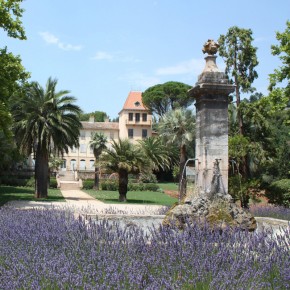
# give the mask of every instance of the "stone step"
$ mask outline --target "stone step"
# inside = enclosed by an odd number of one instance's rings
[[[59,179],[62,181],[75,181],[75,176],[74,172],[69,172],[69,171],[67,172],[63,172],[59,173]]]
[[[80,183],[77,181],[60,181],[60,189],[63,190],[79,190],[80,188]]]

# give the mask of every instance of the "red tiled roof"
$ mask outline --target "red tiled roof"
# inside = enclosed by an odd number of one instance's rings
[[[128,96],[123,107],[123,110],[147,110],[147,108],[143,105],[142,100],[142,92],[136,91],[131,91]]]
[[[81,122],[83,127],[83,129],[88,130],[119,130],[119,123],[117,122]]]

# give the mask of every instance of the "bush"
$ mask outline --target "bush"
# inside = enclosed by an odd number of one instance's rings
[[[150,172],[151,173],[141,173],[139,177],[139,182],[146,183],[157,183],[157,180],[156,175]]]
[[[90,179],[85,179],[87,180],[83,180],[83,189],[93,189],[94,185],[94,180]]]
[[[101,181],[100,186],[102,190],[109,191],[117,191],[118,189],[118,180],[103,180],[105,181]]]
[[[270,184],[270,185],[266,190],[266,196],[269,200],[269,202],[278,205],[287,206],[285,207],[290,207],[290,179],[281,179]]]
[[[55,177],[50,177],[49,189],[50,188],[57,188],[57,181]]]
[[[36,178],[32,177],[26,181],[26,185],[24,186],[34,188],[35,186],[35,179]]]
[[[153,191],[158,191],[159,189],[159,188],[158,184],[151,183],[147,183],[145,184],[144,185],[144,190]]]
[[[128,186],[128,191],[142,191],[144,190],[144,186],[143,183],[129,183]]]
[[[30,179],[19,178],[16,176],[2,176],[1,178],[1,182],[3,185],[14,186],[26,186],[26,184],[29,180]]]

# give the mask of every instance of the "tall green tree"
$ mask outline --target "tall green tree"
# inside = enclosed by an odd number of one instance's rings
[[[6,34],[10,37],[19,39],[23,40],[26,39],[25,31],[24,30],[21,19],[24,11],[21,7],[20,4],[24,1],[22,0],[0,0],[0,28],[1,28],[8,33]]]
[[[35,198],[47,198],[47,189],[49,165],[49,157],[52,152],[56,152],[59,154],[67,153],[70,147],[79,146],[79,138],[80,130],[82,126],[79,120],[81,109],[72,103],[77,99],[68,95],[69,91],[66,90],[56,91],[57,80],[49,78],[45,88],[41,87],[37,82],[34,82],[24,88],[21,96],[17,97],[12,107],[14,122],[13,127],[17,145],[22,152],[30,155],[34,150],[35,154],[35,177],[36,181]]]
[[[183,83],[170,81],[172,82],[167,82],[163,84],[159,84],[151,87],[146,90],[142,93],[142,101],[145,106],[153,113],[158,115],[159,117],[163,115],[167,112],[175,109],[181,107],[186,108],[194,101],[188,97],[187,91],[192,87]]]
[[[168,148],[164,143],[160,137],[149,137],[147,138],[139,141],[139,143],[146,156],[150,161],[152,165],[152,170],[159,171],[159,169],[165,170],[170,168],[171,162],[169,153]]]
[[[99,158],[104,149],[108,148],[107,147],[107,138],[103,133],[99,133],[97,132],[92,136],[92,140],[90,141],[90,145],[93,150],[94,155],[95,159],[95,171],[94,188],[97,190],[99,190]]]
[[[182,196],[185,192],[185,182],[183,182],[184,178],[182,174],[187,158],[187,152],[186,147],[190,144],[193,139],[195,135],[195,117],[191,110],[179,108],[172,111],[167,112],[160,120],[158,127],[158,132],[165,141],[170,144],[177,144],[179,148],[179,157],[180,155],[179,164],[179,181],[180,193]]]
[[[25,70],[21,63],[21,60],[19,56],[15,56],[7,50],[7,46],[3,48],[0,48],[0,109],[1,112],[0,117],[0,130],[5,134],[8,139],[11,135],[10,127],[12,122],[9,107],[9,100],[12,94],[19,89],[19,82],[25,82],[29,75]],[[6,32],[9,37],[20,39],[26,39],[25,32],[21,20],[24,10],[20,6],[22,1],[16,0],[0,0],[0,28]]]
[[[237,108],[239,107],[241,100],[241,92],[245,93],[254,91],[252,84],[258,75],[255,69],[258,63],[256,52],[257,52],[257,48],[252,45],[253,40],[252,33],[252,29],[245,29],[234,26],[228,29],[227,35],[220,35],[218,42],[220,46],[219,49],[219,55],[224,59],[226,66],[226,73],[231,81],[236,86],[235,91]],[[239,130],[241,135],[243,135],[243,123],[241,115],[238,110],[238,116]]]
[[[275,70],[273,74],[270,74],[270,85],[269,87],[270,91],[274,89],[277,85],[279,83],[280,83],[285,80],[286,82],[286,88],[285,88],[287,97],[288,96],[290,96],[290,81],[289,83],[290,77],[290,21],[286,21],[286,28],[284,32],[277,32],[276,34],[276,38],[279,42],[279,44],[271,46],[272,54],[275,56],[279,56],[280,59],[283,65],[276,69]]]
[[[128,177],[129,173],[139,173],[143,170],[147,171],[150,164],[147,159],[142,150],[137,146],[131,143],[130,143],[129,139],[119,139],[118,141],[112,140],[112,144],[111,148],[105,149],[103,154],[100,157],[100,161],[102,166],[107,169],[111,170],[113,172],[117,172],[119,177],[119,201],[124,202],[127,200],[128,182]]]

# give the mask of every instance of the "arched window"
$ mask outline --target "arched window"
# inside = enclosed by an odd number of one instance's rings
[[[85,170],[86,168],[86,163],[84,159],[81,159],[80,162],[80,170]]]

